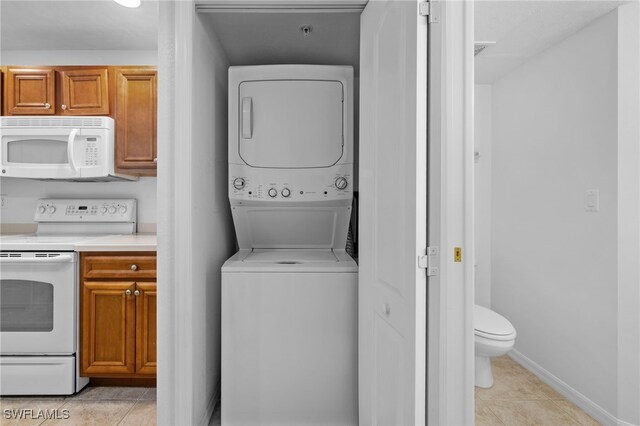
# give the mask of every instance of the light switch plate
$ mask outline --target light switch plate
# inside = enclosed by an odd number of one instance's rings
[[[7,207],[8,199],[7,195],[3,194],[1,195],[0,196],[1,201],[0,208],[1,209],[6,209]]]
[[[599,212],[599,190],[596,189],[586,190],[585,197],[585,212]]]

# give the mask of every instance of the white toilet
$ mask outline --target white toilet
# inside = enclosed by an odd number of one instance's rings
[[[516,331],[512,324],[504,317],[497,313],[487,308],[475,304],[474,310],[475,346],[475,386],[486,388],[490,388],[493,384],[493,379],[490,358],[503,355],[513,348],[516,336]]]

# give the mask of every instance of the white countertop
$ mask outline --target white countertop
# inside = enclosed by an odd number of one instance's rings
[[[74,250],[79,252],[96,251],[156,251],[157,247],[157,238],[156,234],[133,234],[131,235],[124,235],[100,237],[94,239],[82,241],[74,246]]]

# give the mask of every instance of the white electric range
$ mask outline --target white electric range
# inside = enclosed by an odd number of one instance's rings
[[[90,380],[79,376],[79,286],[78,255],[74,250],[75,245],[89,240],[136,232],[136,199],[42,199],[37,202],[35,217],[37,231],[33,234],[1,236],[0,243],[0,395],[69,395],[81,390]]]

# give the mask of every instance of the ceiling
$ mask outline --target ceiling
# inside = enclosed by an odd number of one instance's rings
[[[157,50],[158,0],[144,0],[139,8],[132,9],[121,6],[110,0],[41,1],[21,0],[1,0],[0,5],[0,49],[5,50]]]
[[[252,11],[232,12],[219,12],[213,13],[199,13],[200,18],[213,29],[224,50],[231,65],[283,64],[293,63],[337,65],[354,65],[354,74],[358,76],[360,17],[360,11],[350,12],[324,12],[312,13],[301,11],[289,11],[285,13],[273,13]],[[305,25],[309,25],[313,28],[308,36],[304,36],[301,27]]]
[[[534,56],[561,41],[598,18],[615,9],[624,2],[620,1],[562,1],[558,0],[552,1],[530,0],[526,1],[498,0],[475,0],[475,32],[474,36],[476,41],[496,41],[495,45],[490,45],[475,57],[475,81],[480,84],[491,84]]]
[[[5,50],[157,50],[158,0],[143,0],[141,7],[134,9],[125,8],[110,0],[0,0],[0,49]],[[350,64],[357,66],[359,53],[359,11],[311,13],[300,10],[291,13],[235,12],[229,10],[198,14],[212,25],[232,65],[247,65],[269,63]],[[623,1],[610,1],[476,0],[475,5],[475,41],[496,41],[476,57],[476,82],[490,84],[531,58],[619,6]],[[300,28],[304,24],[313,26],[311,36],[304,37]]]

